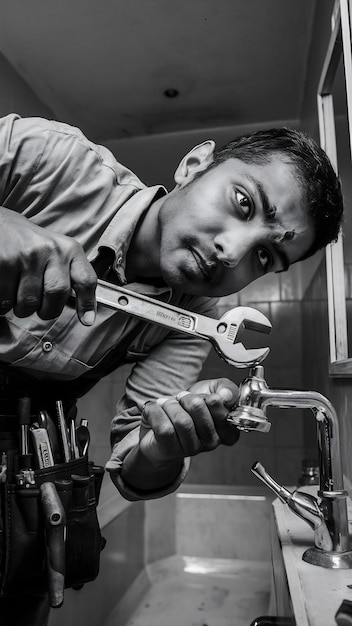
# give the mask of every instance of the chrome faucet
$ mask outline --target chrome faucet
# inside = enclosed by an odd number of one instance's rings
[[[253,465],[252,472],[274,491],[278,497],[313,528],[315,546],[306,550],[303,556],[304,561],[327,568],[352,569],[352,553],[350,549],[347,510],[347,492],[344,488],[340,449],[339,426],[337,416],[333,406],[327,398],[317,392],[273,389],[269,388],[264,378],[264,369],[262,365],[256,365],[250,370],[249,375],[240,386],[238,405],[229,415],[228,419],[241,430],[266,432],[270,430],[271,425],[266,416],[266,410],[269,405],[284,408],[311,408],[317,421],[318,444],[320,472],[320,486],[317,497],[298,491],[292,492],[276,483],[259,462]]]

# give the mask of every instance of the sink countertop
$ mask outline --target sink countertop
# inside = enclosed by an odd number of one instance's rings
[[[301,558],[307,548],[314,546],[313,530],[284,504],[279,499],[275,499],[273,503],[274,516],[279,537],[288,582],[292,605],[297,626],[334,626],[336,613],[344,599],[352,600],[352,569],[327,569],[307,563]],[[352,503],[348,498],[348,514],[350,533],[351,535],[352,513]],[[317,487],[302,487],[302,491],[317,496]]]

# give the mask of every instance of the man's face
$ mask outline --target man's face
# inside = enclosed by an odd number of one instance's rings
[[[266,273],[287,269],[288,265],[300,259],[310,249],[314,236],[313,226],[305,208],[305,198],[293,165],[275,156],[268,164],[245,163],[238,159],[232,158],[208,170],[199,178],[187,180],[166,196],[159,214],[160,240],[160,255],[159,260],[162,277],[171,287],[193,295],[221,296],[236,292]]]

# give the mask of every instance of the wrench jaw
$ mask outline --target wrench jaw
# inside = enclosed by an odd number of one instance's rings
[[[249,368],[253,367],[260,364],[268,355],[271,349],[268,347],[256,349],[246,349],[242,343],[237,343],[232,346],[232,355],[231,360],[227,358],[223,357],[229,363],[240,369]]]
[[[238,368],[243,368],[252,367],[262,362],[270,352],[270,348],[246,349],[242,342],[235,343],[238,333],[242,328],[268,334],[271,330],[272,326],[267,317],[259,311],[250,307],[237,307],[226,312],[220,319],[217,326],[217,341],[213,344],[220,357],[230,364]]]

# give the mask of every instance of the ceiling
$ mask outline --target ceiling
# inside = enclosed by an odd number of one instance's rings
[[[230,125],[241,125],[299,118],[317,0],[59,0],[1,0],[0,51],[46,106],[50,108],[56,118],[78,126],[95,141],[117,138]],[[169,89],[178,91],[177,97],[167,97],[164,92]]]

